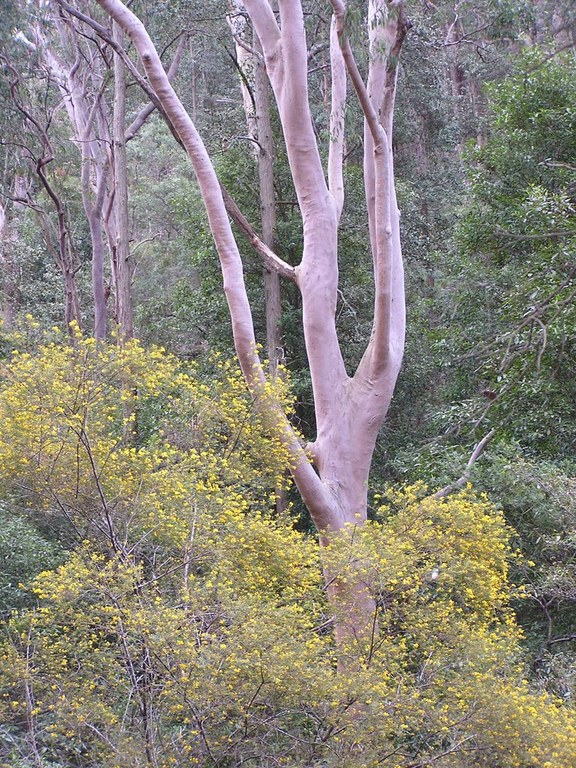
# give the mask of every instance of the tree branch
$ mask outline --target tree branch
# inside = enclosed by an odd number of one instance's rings
[[[345,28],[345,22],[346,6],[343,0],[332,0],[332,4],[336,23],[336,29],[345,65],[355,90],[360,105],[374,142],[378,147],[382,140],[382,132],[377,113],[374,108],[356,62]]]
[[[267,71],[274,93],[280,117],[292,177],[303,221],[304,248],[301,265],[296,268],[303,305],[303,325],[306,348],[309,361],[319,434],[329,426],[334,409],[334,390],[342,392],[347,380],[347,376],[337,336],[335,319],[337,303],[338,274],[337,207],[335,200],[328,188],[312,122],[308,94],[307,68],[308,56],[302,7],[299,0],[281,0],[279,5],[281,26],[279,35],[261,35],[260,0],[245,0],[245,5],[261,40]]]
[[[276,255],[262,240],[229,194],[224,186],[220,185],[227,212],[255,249],[263,258],[267,268],[296,283],[296,269]]]
[[[560,643],[569,642],[576,640],[576,633],[556,638],[551,639],[547,641],[547,645],[550,646]]]
[[[125,137],[125,141],[127,142],[134,138],[138,132],[142,127],[150,115],[157,109],[157,105],[152,101],[143,107],[126,130]],[[172,81],[178,69],[183,53],[188,37],[186,34],[181,34],[178,46],[167,73],[168,81]]]
[[[267,247],[243,214],[225,188],[221,185],[227,212],[257,252],[264,260],[267,267],[295,283],[296,273],[293,267],[278,257],[271,249]],[[142,76],[138,75],[137,82],[150,100],[149,104],[143,107],[126,131],[126,141],[132,140],[135,136],[152,112],[157,109],[179,145],[186,151],[181,139],[153,90]],[[74,16],[88,25],[108,44],[119,54],[126,65],[130,61],[130,71],[134,74],[134,66],[127,54],[113,39],[109,30],[90,17],[82,13],[64,0],[56,0],[60,6]],[[187,35],[182,35],[176,53],[166,74],[169,81],[175,76],[184,48],[187,39]]]
[[[440,499],[445,497],[454,491],[463,488],[469,482],[472,469],[474,465],[480,457],[488,444],[495,434],[495,430],[492,429],[478,442],[473,451],[468,462],[465,470],[462,476],[455,482],[446,486],[438,491],[433,496],[434,499]]]
[[[330,127],[330,139],[328,163],[328,170],[329,188],[335,202],[337,219],[340,219],[344,202],[343,165],[343,154],[345,134],[346,75],[346,70],[338,38],[335,16],[333,16],[331,24],[330,47],[331,71],[332,77]]]
[[[73,16],[86,24],[120,56],[128,70],[159,112],[163,113],[162,106],[155,93],[146,80],[140,73],[122,46],[119,46],[113,38],[111,31],[106,27],[100,24],[91,17],[81,12],[74,6],[64,0],[54,0],[59,6]],[[173,131],[171,124],[165,115],[166,122]]]
[[[308,217],[322,215],[333,216],[332,199],[329,195],[311,117],[308,94],[307,49],[303,14],[300,0],[280,0],[279,5],[281,25],[280,31],[274,18],[274,25],[262,22],[269,17],[263,6],[271,13],[269,5],[261,0],[245,0],[245,5],[261,43],[266,63],[267,72],[275,95],[284,134],[289,164],[306,229]],[[322,210],[323,204],[328,204],[328,210]]]
[[[345,27],[346,6],[343,0],[332,0],[342,54],[365,118],[364,139],[365,143],[364,164],[365,189],[376,292],[372,336],[355,376],[359,380],[367,377],[371,380],[384,375],[393,386],[401,361],[405,331],[404,284],[399,227],[399,215],[396,200],[391,139],[398,57],[409,26],[405,17],[403,0],[371,0],[369,7],[368,29],[370,52],[370,66],[367,87],[362,79],[352,51]]]
[[[244,0],[244,5],[248,12],[259,39],[264,50],[268,49],[270,52],[275,47],[280,45],[281,41],[280,29],[271,6],[268,0]]]
[[[266,393],[264,372],[256,350],[252,317],[244,281],[241,258],[231,228],[219,183],[205,147],[193,123],[168,80],[157,52],[143,24],[120,0],[97,0],[98,4],[111,15],[133,41],[140,56],[151,85],[186,149],[195,172],[220,260],[226,297],[230,314],[236,351],[246,382],[253,393],[258,408],[273,430],[279,434],[291,457],[292,463],[291,470],[304,501],[319,528],[329,527],[334,523],[333,504],[330,494],[314,471],[296,435],[277,400]]]

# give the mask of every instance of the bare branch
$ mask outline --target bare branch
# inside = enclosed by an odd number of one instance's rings
[[[127,142],[134,138],[138,132],[142,127],[150,115],[157,109],[157,105],[152,101],[143,107],[126,130],[125,141]],[[188,37],[186,34],[181,34],[178,46],[167,73],[168,80],[172,81],[178,69]]]
[[[263,258],[267,268],[296,283],[296,272],[295,268],[280,258],[263,242],[222,184],[221,189],[227,212],[255,249]]]
[[[551,646],[555,644],[569,642],[576,640],[576,633],[548,640],[547,645]]]
[[[556,230],[548,231],[543,233],[531,234],[523,234],[511,232],[498,227],[496,227],[494,231],[496,235],[510,240],[519,241],[535,241],[553,239],[557,239],[576,236],[576,229]]]
[[[162,107],[155,93],[146,80],[140,73],[122,46],[119,46],[113,38],[111,30],[100,24],[91,17],[81,12],[74,6],[64,0],[54,0],[57,4],[71,15],[82,21],[95,31],[97,35],[109,45],[121,58],[123,62],[134,78],[147,95],[150,100],[160,112],[163,112]],[[167,121],[170,127],[170,122]]]
[[[381,145],[383,134],[377,113],[374,108],[359,70],[348,39],[345,28],[345,18],[346,6],[342,0],[332,0],[336,25],[336,30],[346,67],[357,95],[360,105],[374,142],[376,146]]]
[[[56,213],[58,224],[57,242],[58,250],[54,249],[49,228],[49,217],[41,206],[36,205],[28,198],[25,203],[39,214],[45,236],[46,245],[64,279],[66,301],[64,317],[66,326],[70,333],[70,323],[75,320],[81,327],[81,317],[78,296],[74,278],[78,268],[74,262],[74,250],[71,239],[66,209],[54,185],[47,176],[45,169],[54,159],[54,155],[47,126],[43,126],[23,100],[20,94],[20,76],[10,61],[3,54],[0,59],[11,75],[9,86],[13,103],[18,111],[32,128],[41,142],[42,150],[39,157],[35,157],[29,148],[25,146],[26,152],[34,165],[34,170],[42,186],[51,200]]]
[[[493,428],[478,442],[473,451],[468,462],[464,473],[458,480],[453,483],[446,486],[435,493],[432,498],[439,499],[445,497],[454,491],[462,488],[470,481],[471,472],[473,467],[484,451],[487,445],[496,433]]]

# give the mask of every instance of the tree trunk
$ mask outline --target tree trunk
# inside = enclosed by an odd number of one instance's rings
[[[0,264],[2,268],[2,300],[0,310],[0,315],[4,329],[10,329],[12,324],[13,314],[12,298],[9,283],[9,275],[11,271],[8,266],[8,261],[5,249],[5,243],[7,239],[7,232],[8,228],[6,210],[0,199]]]
[[[105,340],[107,332],[107,300],[109,292],[105,278],[106,235],[115,292],[115,319],[118,324],[120,341],[133,337],[133,315],[131,292],[133,265],[129,250],[129,239],[126,143],[137,134],[155,108],[155,104],[149,103],[142,107],[130,126],[126,127],[126,71],[122,55],[114,54],[114,108],[105,101],[108,60],[99,48],[84,45],[83,40],[91,37],[90,23],[94,23],[97,30],[104,33],[105,42],[112,49],[122,51],[122,30],[116,26],[111,39],[102,26],[78,11],[79,24],[74,24],[69,16],[55,14],[52,20],[60,39],[60,53],[44,39],[40,41],[46,63],[62,97],[82,160],[82,200],[89,226],[92,246],[92,270],[95,338]],[[168,74],[171,78],[177,69],[187,37],[182,35]],[[66,11],[74,15],[75,9],[66,3]]]
[[[257,167],[259,184],[260,217],[262,242],[273,251],[276,227],[276,210],[274,184],[274,154],[273,135],[270,114],[270,100],[269,83],[265,69],[261,44],[255,31],[251,41],[247,34],[249,30],[242,0],[229,0],[230,6],[229,22],[235,42],[236,62],[241,74],[240,83],[248,133]],[[265,264],[263,271],[266,329],[266,350],[271,376],[276,377],[281,346],[281,299],[279,274]]]
[[[327,179],[312,120],[308,98],[308,58],[303,11],[299,0],[279,0],[279,19],[268,0],[245,0],[245,6],[263,48],[267,75],[276,99],[291,172],[303,223],[304,248],[301,264],[295,270],[273,254],[270,263],[297,283],[302,295],[304,335],[312,383],[318,436],[310,448],[317,471],[313,469],[279,403],[268,393],[262,365],[256,352],[253,322],[244,282],[241,260],[213,166],[195,126],[171,86],[156,51],[141,21],[119,0],[97,0],[133,40],[151,85],[192,161],[219,256],[238,359],[258,408],[270,427],[278,431],[292,459],[291,472],[325,546],[337,530],[364,524],[367,517],[367,483],[376,437],[386,415],[402,360],[405,328],[404,284],[392,154],[392,129],[398,58],[408,27],[402,0],[369,0],[367,24],[370,68],[367,85],[361,78],[346,29],[346,5],[338,0],[331,0],[334,13],[331,38],[332,103]],[[375,284],[374,322],[371,337],[353,378],[347,375],[337,335],[335,321],[338,285],[338,231],[344,198],[343,163],[346,72],[352,81],[365,118],[365,191]],[[343,650],[360,641],[364,649],[375,628],[375,604],[363,583],[337,582],[327,570],[326,578],[336,617],[336,637]]]
[[[92,243],[92,282],[94,313],[94,336],[96,340],[101,341],[106,339],[107,331],[107,295],[104,277],[105,247],[101,225],[101,219],[97,211],[89,210],[87,215]]]
[[[62,203],[52,188],[51,198],[55,203],[58,221],[57,246],[53,244],[53,235],[50,217],[46,211],[40,209],[36,211],[44,233],[44,239],[46,246],[63,277],[65,294],[65,303],[64,320],[69,336],[73,337],[72,322],[80,328],[82,327],[79,301],[75,276],[76,272],[75,265],[76,259],[72,247],[67,219]]]
[[[103,212],[105,204],[106,184],[109,167],[105,146],[109,139],[109,131],[102,112],[103,84],[98,56],[92,55],[82,68],[78,63],[85,60],[79,56],[79,35],[59,19],[55,22],[63,49],[71,57],[71,63],[58,56],[45,40],[40,41],[44,46],[43,55],[47,66],[60,91],[81,157],[81,190],[83,206],[89,227],[92,250],[92,282],[94,321],[94,335],[97,340],[105,340],[107,332],[107,296],[104,269],[106,251],[103,228]]]
[[[260,42],[255,34],[254,47],[257,54],[254,58],[254,97],[256,108],[256,117],[258,148],[258,167],[262,236],[263,242],[273,251],[276,229],[276,210],[274,184],[274,149],[272,128],[270,116],[270,104],[269,85],[264,66]],[[279,273],[264,266],[264,290],[266,321],[266,348],[271,376],[276,377],[279,361],[282,356],[281,321],[281,298]]]
[[[11,76],[10,81],[10,92],[14,105],[29,128],[39,141],[41,150],[36,154],[31,147],[26,147],[26,154],[32,162],[33,171],[54,208],[57,224],[55,229],[51,218],[44,208],[31,199],[29,192],[19,175],[15,180],[16,193],[19,203],[31,208],[39,217],[44,233],[46,246],[63,277],[65,293],[65,324],[70,335],[71,331],[70,323],[75,322],[80,326],[81,319],[75,275],[76,271],[76,255],[73,247],[67,213],[56,186],[47,174],[47,167],[54,161],[54,153],[48,132],[48,127],[53,118],[53,112],[48,118],[36,116],[33,106],[25,103],[20,91],[20,74],[6,57],[2,57],[4,63]]]
[[[115,313],[118,326],[119,340],[124,341],[131,339],[134,335],[131,290],[133,267],[129,246],[129,227],[127,165],[125,132],[126,128],[126,71],[120,55],[114,54],[114,86],[113,137],[113,166],[114,170],[113,211],[115,226],[115,241],[111,244],[116,307]],[[120,47],[123,43],[123,32],[118,25],[114,23],[114,39]]]

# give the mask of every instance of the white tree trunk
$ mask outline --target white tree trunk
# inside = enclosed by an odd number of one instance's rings
[[[43,57],[54,81],[59,87],[74,135],[74,141],[81,155],[81,187],[82,201],[90,232],[92,251],[92,283],[95,339],[101,340],[106,338],[107,328],[107,300],[104,270],[106,251],[103,216],[106,205],[106,186],[109,169],[107,146],[109,142],[109,128],[103,112],[103,83],[99,55],[93,56],[84,67],[79,66],[79,44],[76,34],[59,19],[56,24],[63,52],[62,57],[57,57],[52,48],[43,41]]]
[[[283,439],[293,457],[293,477],[325,545],[330,541],[331,532],[366,521],[368,476],[376,439],[389,407],[403,355],[405,323],[403,272],[392,157],[392,126],[398,54],[407,29],[403,1],[370,0],[367,18],[371,68],[366,86],[360,77],[345,29],[346,4],[333,0],[334,19],[331,43],[332,91],[332,133],[326,179],[309,107],[306,38],[301,0],[279,0],[279,21],[268,0],[243,0],[262,46],[268,76],[274,93],[282,125],[288,159],[303,222],[304,247],[301,264],[296,268],[296,281],[302,294],[304,335],[312,382],[318,435],[310,447],[314,460],[315,472],[278,404],[264,394],[264,373],[256,352],[252,319],[245,288],[240,257],[214,169],[194,125],[171,86],[154,47],[141,21],[118,0],[97,0],[132,39],[141,58],[150,83],[186,149],[193,164],[220,259],[238,359],[261,411],[280,427]],[[348,377],[338,340],[335,320],[338,284],[338,230],[343,201],[343,120],[347,71],[365,116],[365,158],[366,194],[375,283],[374,322],[371,337],[355,375]],[[344,619],[340,610],[336,634],[341,643],[351,639],[366,644],[373,631],[375,604],[362,584],[341,586],[328,575],[332,600],[346,607]]]
[[[134,332],[133,311],[131,289],[133,270],[133,262],[130,251],[129,238],[128,189],[126,143],[126,73],[124,63],[116,53],[114,59],[114,97],[113,120],[113,204],[112,213],[115,225],[115,239],[112,244],[112,258],[115,289],[116,319],[119,337],[122,341],[132,339]],[[123,41],[123,33],[120,27],[114,24],[114,39],[120,47]]]

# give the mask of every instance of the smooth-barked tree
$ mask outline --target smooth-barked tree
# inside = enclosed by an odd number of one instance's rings
[[[314,441],[305,446],[267,387],[265,371],[257,351],[252,315],[244,280],[242,262],[229,217],[231,202],[219,183],[215,169],[197,129],[172,86],[144,24],[121,0],[96,0],[134,43],[150,86],[172,128],[184,146],[192,162],[219,257],[238,359],[247,383],[270,426],[279,430],[290,454],[293,478],[325,546],[330,545],[331,533],[362,524],[367,518],[367,485],[376,439],[389,407],[402,361],[405,331],[404,283],[398,212],[394,183],[392,132],[399,53],[409,27],[404,0],[368,0],[364,14],[364,43],[368,49],[367,72],[363,77],[351,44],[348,9],[344,0],[331,0],[330,67],[331,108],[329,134],[323,147],[313,124],[308,83],[308,52],[304,12],[301,0],[279,0],[277,12],[270,0],[244,0],[244,8],[260,44],[266,71],[274,94],[303,225],[303,250],[301,262],[295,267],[282,260],[252,231],[249,236],[268,267],[297,285],[302,295],[303,330],[313,390],[317,434]],[[373,262],[375,292],[372,332],[363,355],[353,375],[348,374],[337,333],[336,318],[338,291],[338,235],[344,200],[345,114],[348,84],[352,85],[364,117],[364,169],[367,228]],[[345,584],[335,574],[325,573],[337,617],[336,635],[341,644],[359,641],[362,648],[374,635],[375,602],[363,583]]]

